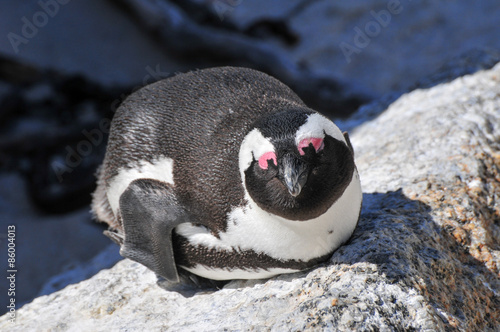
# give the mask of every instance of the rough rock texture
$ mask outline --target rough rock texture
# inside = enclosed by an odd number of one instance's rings
[[[329,262],[310,271],[261,281],[233,281],[219,289],[197,289],[190,285],[170,292],[158,285],[154,274],[139,264],[125,260],[87,280],[50,295],[40,297],[17,311],[16,323],[11,323],[6,315],[0,318],[0,329],[14,331],[42,328],[54,331],[79,330],[224,330],[448,330],[481,331],[498,329],[500,314],[499,250],[500,246],[500,153],[500,64],[491,69],[425,90],[417,90],[401,97],[376,119],[361,125],[352,133],[352,141],[357,154],[357,163],[364,187],[364,206],[359,226],[350,242],[336,251]]]

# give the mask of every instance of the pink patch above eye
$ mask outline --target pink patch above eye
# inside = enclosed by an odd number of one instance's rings
[[[277,160],[275,152],[271,152],[271,151],[263,154],[259,159],[259,164],[260,168],[265,169],[269,168],[268,167],[268,160],[273,160],[271,161],[275,164],[273,165],[277,165]]]
[[[312,144],[316,152],[317,152],[321,151],[324,147],[324,145],[323,138],[306,138],[299,142],[298,148],[300,155],[304,155],[305,153],[303,149],[308,148],[310,144]]]

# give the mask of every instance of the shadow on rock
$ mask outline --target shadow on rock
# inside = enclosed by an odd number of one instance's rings
[[[424,297],[434,308],[445,325],[458,327],[464,323],[480,326],[486,323],[489,328],[493,328],[492,323],[498,319],[498,312],[492,309],[500,307],[500,299],[493,289],[499,289],[498,278],[470,255],[454,241],[452,237],[438,226],[433,220],[431,208],[422,202],[410,199],[403,194],[402,189],[394,192],[364,194],[363,209],[359,224],[349,243],[339,248],[332,257],[330,265],[344,265],[341,271],[346,268],[357,274],[367,275],[366,284],[377,283],[395,284],[410,293],[416,292]]]

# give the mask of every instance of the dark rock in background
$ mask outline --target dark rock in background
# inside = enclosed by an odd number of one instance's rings
[[[94,174],[104,155],[109,123],[113,113],[110,105],[126,90],[118,87],[104,87],[81,76],[67,76],[51,70],[40,69],[0,56],[0,84],[3,88],[0,97],[0,209],[1,245],[0,258],[3,266],[7,266],[7,230],[9,225],[16,226],[16,257],[17,281],[16,298],[18,305],[30,300],[37,295],[49,278],[71,267],[81,264],[97,255],[109,243],[101,234],[102,228],[93,222],[89,213],[90,196],[95,187]],[[6,299],[8,284],[0,283],[1,298]],[[3,277],[7,269],[2,269]]]
[[[62,213],[71,211],[88,205],[90,201],[90,194],[96,186],[93,176],[104,155],[110,120],[113,116],[112,105],[126,89],[122,88],[106,88],[92,82],[81,76],[64,76],[52,71],[41,71],[29,66],[20,64],[5,58],[0,58],[0,84],[8,88],[8,92],[0,96],[0,164],[5,172],[16,171],[24,175],[27,180],[30,198],[41,211],[49,213]]]
[[[124,5],[128,12],[149,32],[154,35],[170,54],[177,54],[178,57],[191,59],[203,67],[223,64],[249,67],[263,71],[279,79],[296,91],[299,96],[303,98],[306,104],[331,116],[347,116],[364,103],[368,102],[372,96],[363,91],[348,86],[348,82],[310,71],[291,59],[288,54],[264,39],[242,33],[237,30],[222,27],[218,24],[201,24],[196,20],[197,16],[185,10],[192,10],[198,13],[204,8],[180,1],[126,0],[112,0],[120,5]],[[212,17],[211,22],[217,21]]]

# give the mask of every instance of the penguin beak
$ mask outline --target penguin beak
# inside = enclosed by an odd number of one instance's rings
[[[306,183],[308,178],[307,165],[301,160],[295,156],[291,154],[286,154],[282,159],[282,166],[280,170],[282,174],[283,181],[289,192],[293,197],[297,197],[300,193],[303,187]]]

